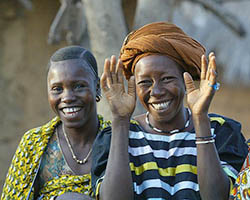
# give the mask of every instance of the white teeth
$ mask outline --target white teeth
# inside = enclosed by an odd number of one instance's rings
[[[168,101],[169,102],[165,102],[157,104],[152,104],[155,109],[157,110],[166,109],[168,106],[170,102]]]
[[[63,111],[65,113],[70,113],[79,111],[81,108],[79,107],[72,107],[68,108],[64,108]]]

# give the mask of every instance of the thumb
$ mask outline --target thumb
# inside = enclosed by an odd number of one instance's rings
[[[196,88],[194,84],[194,82],[191,75],[187,72],[185,72],[183,76],[184,76],[184,80],[186,87],[187,94],[188,94],[195,90]]]
[[[133,77],[132,75],[128,81],[128,93],[130,96],[134,96],[135,98],[136,94],[135,79],[134,75]]]

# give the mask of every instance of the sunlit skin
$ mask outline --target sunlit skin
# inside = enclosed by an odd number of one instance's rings
[[[214,85],[216,82],[217,73],[216,72],[216,66],[214,53],[209,53],[209,63],[207,63],[206,57],[203,55],[201,58],[201,67],[200,84],[198,88],[195,85],[193,80],[191,76],[188,72],[183,72],[183,78],[181,78],[181,72],[178,67],[178,69],[169,69],[167,64],[165,68],[170,70],[167,72],[175,76],[176,84],[178,83],[180,92],[175,104],[177,109],[179,106],[179,111],[184,109],[182,101],[184,97],[184,88],[186,88],[187,98],[187,102],[188,106],[192,112],[192,117],[198,118],[203,117],[207,117],[208,111],[210,105],[215,92],[210,85]],[[139,69],[135,69],[134,77],[133,75],[128,81],[128,89],[126,93],[124,82],[123,84],[124,79],[123,74],[123,66],[121,61],[117,62],[115,56],[112,56],[111,59],[106,59],[104,66],[104,72],[101,78],[101,86],[103,90],[105,96],[109,102],[112,113],[113,116],[118,117],[129,118],[131,117],[135,107],[135,90],[139,93],[138,85],[139,75],[137,71],[141,72]],[[179,66],[173,61],[172,61],[165,56],[154,55],[143,58],[138,62],[136,66],[140,68],[140,64],[141,60],[153,60],[149,57],[155,58],[159,57],[161,61],[158,62],[165,62],[171,64],[172,66]],[[151,69],[150,65],[147,70],[151,70],[151,73],[156,74],[160,77],[160,72],[154,72],[155,68],[165,70],[163,66],[158,66],[154,65]],[[151,108],[148,109],[148,105],[143,106],[151,113]],[[141,103],[145,105],[143,97]],[[155,79],[156,83],[160,81]],[[144,74],[145,69],[142,70]],[[135,81],[136,77],[138,79]],[[172,96],[174,93],[172,91]],[[141,94],[136,94],[139,96]],[[157,62],[156,60],[153,62]],[[148,74],[150,76],[154,76]],[[169,89],[170,92],[170,86]]]
[[[78,174],[85,174],[90,172],[91,166],[91,157],[89,158],[87,163],[83,165],[78,165],[73,158],[62,130],[62,125],[64,127],[77,159],[83,160],[90,150],[97,133],[98,127],[98,120],[96,110],[97,81],[92,71],[79,59],[72,59],[58,62],[52,62],[47,76],[48,96],[48,100],[52,109],[61,119],[62,123],[58,128],[59,141],[66,160],[70,167]]]
[[[50,67],[48,74],[48,99],[51,107],[54,112],[58,115],[65,125],[66,127],[73,128],[80,128],[85,126],[85,124],[93,118],[96,118],[96,100],[95,102],[96,94],[96,87],[95,78],[89,68],[83,65],[80,60],[76,59],[61,61],[52,63]],[[71,112],[66,112],[65,108],[71,108],[73,107],[79,109],[79,111],[70,113]]]
[[[123,75],[123,66],[121,60],[117,62],[114,55],[110,59],[106,59],[104,66],[104,72],[101,78],[101,86],[108,102],[113,116],[111,145],[105,177],[101,186],[100,199],[117,199],[122,196],[124,200],[133,199],[133,186],[129,163],[128,147],[129,125],[129,121],[135,108],[136,98],[136,92],[141,102],[150,114],[152,122],[160,128],[164,127],[161,122],[165,122],[170,127],[175,127],[179,125],[177,119],[182,121],[181,124],[186,121],[183,103],[183,100],[186,88],[188,106],[192,113],[192,119],[195,132],[197,137],[206,137],[211,136],[210,128],[210,121],[208,115],[208,110],[214,95],[215,91],[210,85],[215,85],[217,76],[216,69],[215,57],[214,53],[209,53],[208,64],[204,54],[201,58],[201,65],[200,84],[197,88],[189,72],[184,72],[182,79],[182,74],[175,62],[164,56],[149,56],[141,59],[136,65],[134,75],[128,81],[128,91],[125,90]],[[222,168],[216,148],[213,142],[205,145],[197,145],[197,174],[201,197],[206,200],[215,199],[221,200],[228,199],[229,189],[229,180]],[[169,105],[162,108],[158,106],[158,111],[151,103],[164,101],[170,101]],[[119,176],[120,184],[116,184],[117,176]],[[144,128],[146,124],[139,121],[140,125]],[[216,188],[213,185],[220,183]],[[146,82],[141,80],[146,78]],[[155,133],[152,129],[150,132]]]
[[[183,73],[180,67],[177,63],[166,56],[160,55],[152,55],[143,58],[139,60],[135,67],[135,73],[134,71],[136,86],[136,90],[137,96],[144,107],[150,113],[149,116],[150,123],[156,127],[162,130],[169,131],[180,127],[184,127],[185,122],[187,119],[187,113],[183,104],[183,101],[185,93],[185,87],[183,77]],[[141,116],[144,120],[145,115]]]

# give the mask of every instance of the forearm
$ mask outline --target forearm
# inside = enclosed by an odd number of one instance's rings
[[[133,199],[133,191],[132,178],[130,169],[129,164],[128,143],[129,131],[129,119],[125,120],[114,119],[112,123],[112,133],[110,150],[105,176],[101,186],[100,195],[100,199],[105,200],[110,200],[114,199],[115,200],[119,199],[122,200],[122,199],[126,200]]]
[[[208,143],[206,144],[197,144],[197,166],[198,180],[200,191],[201,196],[203,200],[211,200],[209,199],[217,200],[215,199],[221,200],[226,199],[228,200],[230,187],[230,182],[228,177],[223,170],[221,166],[219,157],[214,143]],[[193,114],[193,120],[197,138],[198,137],[206,137],[211,135],[211,130],[209,117],[206,115],[202,115],[194,116]]]

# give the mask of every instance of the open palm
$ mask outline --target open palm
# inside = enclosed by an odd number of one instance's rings
[[[105,60],[104,69],[104,71],[101,78],[101,86],[105,96],[109,104],[112,114],[113,117],[124,118],[128,117],[130,118],[134,110],[136,101],[135,86],[134,77],[131,77],[129,81],[128,82],[128,89],[126,93],[124,83],[123,69],[123,66],[121,60],[116,63],[116,59],[113,55],[110,60],[108,59]]]
[[[186,87],[187,93],[187,103],[193,114],[201,115],[202,114],[207,114],[208,112],[209,107],[215,92],[215,90],[212,86],[216,85],[216,68],[215,57],[214,53],[210,53],[209,56],[209,62],[207,66],[206,56],[205,58],[204,54],[201,59],[201,67],[200,84],[199,88],[196,88],[193,80],[190,74],[186,72],[184,74],[184,79]]]

